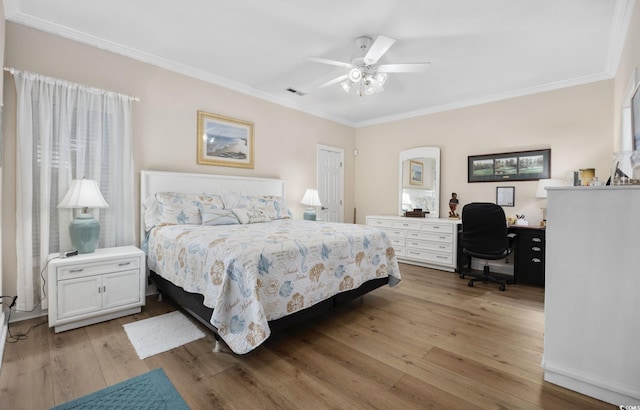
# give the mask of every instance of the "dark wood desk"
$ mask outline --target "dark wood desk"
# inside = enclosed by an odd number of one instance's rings
[[[517,245],[515,254],[514,269],[514,279],[515,283],[532,285],[544,287],[545,281],[545,227],[535,226],[529,226],[509,225],[509,232],[517,233]]]
[[[524,284],[544,287],[545,283],[545,227],[535,226],[531,226],[509,225],[508,232],[517,234],[517,242],[515,252],[510,258],[514,263],[514,274],[513,279],[514,283]],[[458,246],[458,272],[468,265],[468,261],[462,251],[462,242],[459,237]],[[462,232],[462,225],[460,225],[459,234]]]

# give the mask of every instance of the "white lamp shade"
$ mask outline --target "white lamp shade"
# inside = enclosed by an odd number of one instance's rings
[[[564,185],[564,180],[560,179],[539,179],[535,195],[537,199],[538,198],[547,198],[547,192],[545,188],[547,187],[560,186]]]
[[[66,194],[58,205],[58,208],[105,208],[109,207],[100,191],[96,181],[83,178],[80,180],[72,180],[70,187]]]
[[[319,192],[315,189],[307,189],[303,197],[300,202],[304,205],[311,206],[322,206],[318,193]]]

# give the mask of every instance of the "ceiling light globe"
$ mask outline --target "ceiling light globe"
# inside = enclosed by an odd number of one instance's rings
[[[379,86],[381,86],[385,83],[387,78],[387,74],[385,73],[378,73],[376,76],[376,80]]]
[[[353,83],[360,81],[360,80],[362,77],[362,72],[357,68],[353,68],[349,73],[349,77],[350,81],[355,82]]]
[[[349,93],[351,89],[351,84],[347,81],[345,81],[341,83],[341,86],[345,92]]]

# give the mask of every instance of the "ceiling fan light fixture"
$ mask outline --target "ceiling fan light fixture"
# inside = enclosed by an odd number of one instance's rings
[[[362,72],[357,68],[353,68],[349,73],[349,80],[354,83],[355,83],[361,80],[362,76]]]
[[[350,82],[345,80],[340,84],[343,89],[345,92],[349,93],[351,89],[351,84]]]
[[[375,77],[374,75],[374,80],[379,86],[383,86],[386,81],[387,77],[387,74],[385,73],[376,73]]]

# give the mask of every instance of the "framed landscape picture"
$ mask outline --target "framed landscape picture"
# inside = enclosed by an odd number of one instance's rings
[[[544,149],[542,150],[514,152],[495,154],[468,156],[468,182],[487,182],[521,180],[533,180],[550,178],[550,165],[551,149]]]
[[[204,112],[198,110],[197,129],[197,163],[201,164],[248,168],[254,168],[254,123]]]

